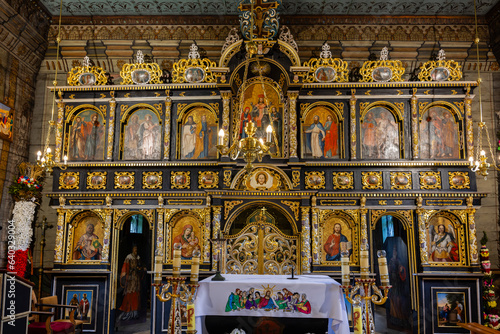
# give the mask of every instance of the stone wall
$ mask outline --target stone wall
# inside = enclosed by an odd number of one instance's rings
[[[42,8],[32,1],[10,0],[0,0],[0,22],[2,22],[0,26],[0,102],[12,109],[14,117],[12,141],[0,140],[0,226],[4,227],[0,232],[0,268],[5,267],[6,241],[7,222],[10,216],[13,205],[12,199],[8,192],[8,188],[17,173],[17,165],[22,161],[29,160],[28,151],[30,140],[30,128],[33,121],[33,107],[35,103],[35,87],[36,77],[42,61],[45,55],[50,18],[49,14]]]

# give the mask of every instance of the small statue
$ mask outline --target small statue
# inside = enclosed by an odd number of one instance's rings
[[[172,81],[171,73],[167,69],[163,69],[161,78],[159,79],[163,82],[161,83],[171,83]]]
[[[312,206],[315,207],[317,203],[317,199],[316,196],[312,196],[311,203]]]
[[[106,84],[107,85],[114,85],[113,79],[110,73],[108,72],[106,72],[105,75],[107,79]]]
[[[471,196],[467,197],[466,202],[467,202],[467,206],[468,208],[472,208],[473,204],[473,198],[474,197]]]
[[[416,200],[417,206],[418,207],[420,208],[421,206],[422,208],[423,200],[422,196],[418,196]]]
[[[211,204],[211,199],[210,195],[207,195],[206,200],[206,204],[208,208]]]
[[[59,199],[59,205],[62,207],[64,207],[66,202],[66,198],[64,196],[60,196]]]
[[[362,208],[364,208],[366,204],[366,197],[364,196],[362,196],[360,200],[360,204]]]
[[[112,198],[110,196],[106,196],[105,201],[106,201],[106,205],[107,207],[111,207],[112,203]]]
[[[159,207],[163,207],[164,199],[161,195],[158,197],[158,205]]]

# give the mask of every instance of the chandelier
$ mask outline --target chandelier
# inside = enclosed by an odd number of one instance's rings
[[[58,28],[58,34],[56,40],[56,58],[55,75],[53,83],[54,88],[53,89],[52,104],[51,115],[51,119],[49,122],[49,127],[47,133],[46,139],[44,144],[43,151],[37,151],[37,165],[42,168],[45,172],[50,174],[53,172],[53,168],[57,167],[63,170],[67,169],[67,163],[68,157],[66,156],[63,157],[64,163],[57,162],[54,160],[54,156],[50,147],[50,141],[51,135],[55,129],[54,112],[56,100],[56,93],[57,81],[58,69],[59,53],[61,38],[62,7],[62,0],[61,0],[60,7],[59,19]]]
[[[256,138],[257,127],[251,119],[244,127],[244,134],[241,139],[237,140],[230,146],[224,145],[224,140],[225,134],[224,129],[220,129],[218,135],[218,144],[216,146],[220,154],[224,155],[228,155],[234,160],[242,157],[246,163],[245,170],[249,173],[253,168],[253,162],[257,159],[260,163],[264,155],[268,154],[274,156],[270,150],[273,144],[272,137],[274,132],[273,127],[269,124],[266,129],[266,138]],[[259,53],[259,47],[254,40],[254,0],[250,0],[251,5],[250,26],[249,40],[246,44],[246,51],[245,66],[239,106],[239,114],[243,113],[244,97],[248,73],[248,68],[251,58]],[[260,82],[265,100],[267,100],[262,73],[262,69],[257,58],[257,66],[259,73]]]
[[[475,31],[475,38],[477,62],[476,64],[478,76],[477,82],[478,86],[479,104],[480,120],[478,123],[478,136],[477,147],[474,158],[474,153],[471,154],[469,158],[469,168],[473,171],[487,179],[488,171],[491,166],[488,162],[488,158],[486,154],[485,147],[483,150],[483,131],[486,135],[489,152],[492,158],[493,165],[496,170],[500,170],[496,165],[490,138],[486,123],[483,119],[481,86],[482,80],[480,76],[479,41],[480,41],[478,32],[477,9],[476,0],[474,0]]]

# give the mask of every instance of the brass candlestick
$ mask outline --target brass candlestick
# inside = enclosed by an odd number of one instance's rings
[[[42,298],[42,289],[43,273],[43,269],[44,249],[46,244],[45,233],[47,229],[49,229],[53,228],[53,224],[47,224],[47,219],[45,216],[42,221],[42,223],[36,223],[35,227],[37,228],[41,228],[41,239],[40,244],[41,248],[40,253],[40,263],[38,271],[39,280],[38,289],[38,299]]]
[[[171,307],[169,319],[169,324],[167,333],[172,334],[182,334],[181,318],[180,309],[180,304],[179,300],[193,305],[199,285],[196,283],[185,283],[186,277],[166,276],[167,284],[159,283],[154,283],[153,285],[156,289],[156,297],[162,302],[166,302],[171,300]],[[188,325],[189,327],[187,333],[194,334],[197,332],[194,326],[194,305],[193,307],[193,311],[188,316]]]

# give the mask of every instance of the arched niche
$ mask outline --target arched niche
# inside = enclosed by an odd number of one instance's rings
[[[178,158],[183,160],[204,159],[216,159],[218,155],[217,149],[218,117],[217,111],[210,105],[203,103],[193,103],[186,106],[180,110],[178,118],[177,144],[178,150]]]
[[[148,104],[141,103],[130,107],[123,111],[120,118],[120,158],[123,160],[161,160],[162,136],[162,114],[160,105],[153,106]]]
[[[465,156],[465,148],[463,134],[463,116],[459,109],[454,105],[448,102],[442,101],[437,101],[425,105],[420,111],[419,116],[419,155],[421,159],[463,159]]]
[[[344,130],[343,103],[315,102],[308,106],[302,113],[303,115],[301,121],[302,133],[302,158],[307,159],[317,159],[321,158],[334,159],[341,159],[345,157],[344,146]]]
[[[392,103],[384,101],[378,101],[371,103],[360,103],[360,133],[361,155],[363,159],[372,160],[390,159],[391,160],[399,159],[404,157],[404,103]]]
[[[459,215],[451,211],[438,211],[431,214],[425,223],[429,265],[441,267],[458,266],[462,266],[466,264],[466,244],[464,227],[466,223],[466,218]]]
[[[64,153],[68,158],[69,161],[87,161],[104,160],[104,152],[106,133],[106,106],[97,107],[89,104],[84,104],[73,108],[66,116],[65,122]]]
[[[89,210],[81,211],[69,218],[70,222],[67,227],[67,240],[66,259],[68,263],[92,264],[101,262],[105,231],[104,230],[104,220],[96,213]]]

